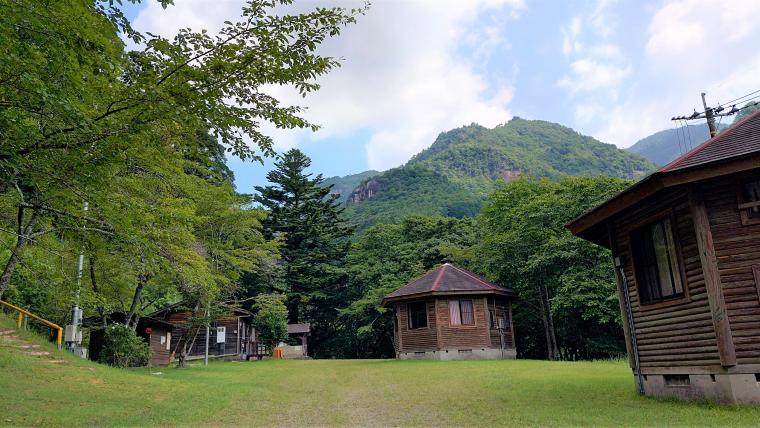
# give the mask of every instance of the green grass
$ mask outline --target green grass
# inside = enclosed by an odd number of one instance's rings
[[[556,426],[579,425],[612,426],[626,425],[643,426],[720,426],[757,425],[760,421],[760,408],[722,406],[703,403],[688,403],[640,397],[635,394],[630,371],[623,362],[556,363],[526,360],[506,361],[439,362],[378,360],[269,361],[257,362],[215,362],[206,367],[119,370],[64,355],[53,355],[69,362],[58,365],[5,348],[0,348],[0,424],[49,426],[158,425],[331,425],[473,425]],[[0,327],[7,327],[8,322],[0,317]]]

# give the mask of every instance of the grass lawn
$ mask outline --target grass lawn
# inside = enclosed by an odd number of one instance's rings
[[[759,425],[760,408],[720,406],[702,403],[685,403],[640,397],[635,394],[632,377],[624,362],[590,362],[570,363],[523,360],[509,361],[436,362],[380,360],[351,360],[216,362],[206,367],[118,370],[56,353],[47,358],[65,359],[65,363],[53,364],[49,359],[27,355],[16,349],[0,346],[0,425],[72,426],[135,425],[467,425],[563,426],[567,425],[704,426]],[[8,327],[8,321],[0,316],[0,327]],[[50,351],[54,348],[45,344],[43,348]]]

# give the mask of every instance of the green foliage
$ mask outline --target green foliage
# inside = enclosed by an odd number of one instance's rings
[[[371,180],[376,189],[371,197],[348,205],[347,213],[353,223],[357,224],[361,230],[379,222],[394,222],[410,214],[439,215],[461,217],[476,215],[490,193],[500,181],[522,175],[557,179],[563,175],[595,176],[600,174],[620,178],[637,178],[656,167],[645,159],[578,133],[569,128],[549,122],[516,118],[491,130],[476,124],[441,133],[431,147],[416,155],[404,166],[389,170]]]
[[[147,365],[150,355],[149,345],[139,337],[136,334],[132,328],[122,324],[113,324],[106,327],[103,346],[100,357],[100,362],[116,367],[124,368],[129,367],[139,367]]]
[[[173,39],[135,32],[124,15],[121,1],[111,2],[0,0],[0,43],[3,55],[0,71],[0,236],[2,264],[0,296],[8,289],[13,300],[59,322],[64,322],[77,286],[73,267],[81,249],[86,261],[80,302],[88,314],[104,315],[116,309],[128,312],[127,323],[134,327],[135,315],[171,301],[184,300],[192,307],[197,301],[219,301],[234,294],[243,276],[265,272],[275,265],[277,242],[265,239],[261,231],[264,211],[253,207],[249,198],[236,193],[224,157],[226,152],[246,160],[273,154],[271,138],[261,132],[259,123],[268,122],[282,128],[316,128],[301,116],[299,107],[284,105],[263,90],[269,85],[292,87],[304,95],[319,88],[315,79],[340,65],[336,59],[319,54],[320,45],[354,21],[365,9],[319,8],[302,13],[283,13],[290,0],[248,0],[237,18],[225,22],[218,35],[184,29]],[[122,35],[139,42],[138,51],[126,52]],[[82,214],[83,202],[89,202],[89,212]]]
[[[286,340],[288,336],[287,329],[287,319],[288,313],[285,304],[286,296],[281,294],[261,294],[255,297],[255,302],[253,307],[256,313],[253,323],[257,333],[259,341],[263,343],[268,349],[272,349],[281,342]]]
[[[610,267],[610,254],[605,249],[574,237],[563,225],[570,220],[622,190],[629,182],[611,178],[565,177],[558,181],[523,178],[499,186],[490,198],[478,220],[478,243],[473,252],[472,265],[499,283],[517,290],[521,298],[514,308],[518,352],[525,357],[543,357],[571,359],[609,358],[625,353],[613,271]],[[544,326],[544,320],[553,319],[554,328]],[[550,346],[549,335],[556,335],[556,345]]]
[[[263,221],[264,229],[268,237],[281,239],[282,276],[288,291],[289,322],[294,323],[308,321],[313,324],[312,349],[316,355],[334,355],[335,349],[331,344],[336,328],[337,308],[345,303],[344,289],[345,279],[342,264],[350,245],[348,238],[354,231],[344,223],[343,212],[336,195],[330,195],[330,189],[323,186],[322,175],[313,176],[304,172],[310,166],[311,160],[297,149],[292,149],[280,157],[275,164],[275,168],[266,175],[271,185],[264,187],[256,187],[257,193],[255,200],[269,211],[269,216]]]
[[[754,101],[746,102],[734,119],[734,124],[741,120],[747,117],[756,111],[760,110],[760,102]]]

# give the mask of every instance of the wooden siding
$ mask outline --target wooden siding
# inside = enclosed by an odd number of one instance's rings
[[[395,307],[395,313],[398,329],[394,335],[394,347],[397,352],[415,352],[457,349],[500,348],[500,339],[498,330],[490,328],[490,319],[487,307],[497,310],[498,314],[508,320],[509,327],[505,332],[505,348],[514,348],[514,342],[511,315],[509,309],[509,302],[505,299],[495,299],[492,297],[472,296],[475,326],[450,325],[449,304],[449,299],[441,297],[426,300],[428,323],[426,328],[408,329],[408,317],[407,302],[398,302]]]
[[[239,317],[231,316],[230,317],[219,320],[211,324],[209,338],[209,356],[233,355],[240,353],[242,346],[239,346],[238,338],[241,332],[238,321]],[[188,331],[184,327],[190,315],[189,311],[182,311],[171,314],[166,320],[175,326],[172,338],[171,352],[180,353],[183,340],[192,340],[195,331]],[[205,352],[205,340],[206,332],[205,327],[201,327],[198,332],[194,344],[188,353],[188,357],[192,358],[197,357],[204,356]],[[216,344],[216,327],[221,326],[226,327],[225,338],[224,344]]]
[[[735,176],[708,181],[700,186],[708,213],[728,317],[731,329],[738,364],[760,364],[760,296],[758,292],[758,279],[753,268],[760,265],[760,224],[743,225],[738,207],[737,185],[739,177]]]
[[[699,252],[687,195],[684,189],[669,189],[639,204],[613,220],[612,229],[612,250],[615,257],[622,256],[625,261],[624,272],[628,283],[641,363],[642,367],[661,367],[720,365],[717,342],[707,296]],[[684,298],[658,304],[640,305],[629,242],[629,233],[653,217],[672,212],[681,272],[685,293]]]
[[[428,299],[426,302],[428,325],[426,327],[415,329],[408,329],[408,314],[406,301],[397,304],[398,312],[398,320],[400,332],[400,352],[430,351],[437,350],[437,332],[436,319],[434,311],[435,304],[433,299]]]
[[[168,340],[170,339],[168,330],[158,327],[152,327],[149,337],[149,343],[151,354],[149,361],[149,366],[153,367],[169,365],[170,361],[171,350],[167,350],[167,343],[161,344],[161,337],[164,336]]]
[[[471,326],[465,325],[450,325],[449,299],[443,298],[436,300],[436,306],[438,314],[438,319],[440,323],[440,349],[473,348],[490,348],[491,344],[489,335],[488,314],[485,307],[485,298],[481,297],[464,298],[473,300],[473,305],[475,324]],[[459,300],[459,298],[453,298],[450,300]]]

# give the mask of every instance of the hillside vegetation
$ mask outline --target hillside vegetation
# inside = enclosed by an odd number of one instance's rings
[[[630,371],[624,362],[552,362],[527,360],[446,362],[379,360],[338,360],[235,362],[213,362],[207,367],[198,364],[187,369],[164,368],[120,370],[78,359],[64,352],[56,357],[67,361],[63,364],[52,364],[44,358],[32,357],[6,346],[0,346],[0,426],[186,426],[190,425],[237,426],[300,426],[415,425],[558,426],[575,425],[616,426],[622,423],[638,426],[754,426],[760,416],[760,409],[657,400],[636,395]],[[12,324],[6,319],[0,322],[0,329]],[[41,339],[29,339],[49,348]]]
[[[654,164],[639,156],[580,134],[571,129],[551,122],[514,118],[507,123],[490,129],[474,124],[442,133],[430,147],[413,157],[407,164],[366,180],[353,193],[358,201],[349,203],[347,214],[362,229],[379,222],[394,222],[408,214],[442,215],[456,217],[472,216],[478,213],[485,199],[500,179],[510,180],[520,175],[555,178],[565,175],[597,176],[602,175],[620,178],[637,178],[656,168]]]
[[[642,139],[626,150],[639,155],[658,165],[664,165],[670,162],[690,149],[696,147],[709,138],[709,132],[707,124],[703,123],[685,128],[674,128],[660,131]],[[724,124],[719,124],[717,129],[722,130],[728,126]]]

